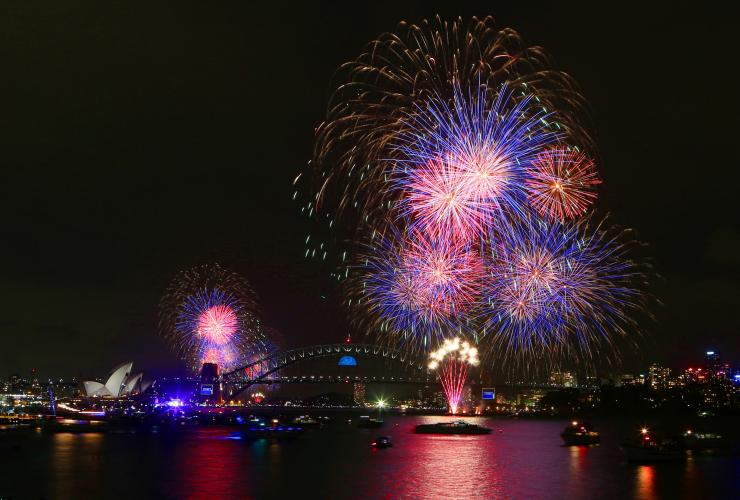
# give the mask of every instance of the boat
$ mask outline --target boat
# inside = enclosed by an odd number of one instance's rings
[[[384,420],[377,418],[372,418],[369,416],[360,416],[359,420],[358,427],[363,428],[379,428],[384,426]]]
[[[452,422],[441,422],[433,424],[420,424],[415,427],[415,432],[421,434],[489,434],[493,431],[486,427],[468,423],[461,420],[457,420]]]
[[[691,452],[706,453],[726,451],[730,448],[730,443],[728,439],[721,435],[713,432],[697,431],[689,428],[682,436],[682,441],[684,449]]]
[[[305,428],[313,428],[320,427],[321,422],[307,415],[302,415],[293,419],[292,424],[295,425],[301,426]]]
[[[620,443],[620,447],[629,462],[651,462],[680,461],[685,459],[686,455],[684,447],[678,440],[669,438],[661,438],[653,436],[647,428],[642,428],[638,437]]]
[[[598,432],[594,431],[592,426],[589,423],[581,422],[574,420],[564,430],[561,434],[561,436],[566,446],[580,446],[598,444],[600,441],[600,436]]]
[[[393,446],[391,439],[389,436],[380,436],[376,438],[376,439],[372,444],[373,448],[381,449],[388,448]]]
[[[274,426],[251,426],[247,429],[241,431],[243,438],[259,439],[261,438],[280,439],[285,439],[298,437],[303,432],[303,428],[298,426],[289,426],[278,425]]]

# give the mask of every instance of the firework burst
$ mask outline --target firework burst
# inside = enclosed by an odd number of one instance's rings
[[[451,339],[446,339],[438,349],[430,354],[430,360],[428,366],[429,370],[438,370],[440,380],[447,399],[451,414],[456,414],[460,405],[466,380],[470,366],[475,366],[479,364],[477,348],[466,341],[461,341],[459,337]]]
[[[398,163],[394,177],[398,190],[403,193],[402,209],[426,231],[438,235],[453,234],[470,240],[485,228],[498,210],[517,211],[525,201],[523,180],[526,169],[541,149],[560,137],[548,120],[550,116],[541,106],[535,106],[530,95],[518,100],[505,84],[495,92],[479,86],[475,92],[454,86],[453,99],[449,103],[438,96],[410,114],[403,132],[396,138]]]
[[[316,222],[316,233],[306,240],[305,256],[325,261],[330,248],[346,267],[345,251],[354,252],[354,243],[361,241],[389,216],[396,217],[399,211],[414,214],[424,226],[458,228],[467,236],[480,226],[504,195],[510,200],[523,191],[521,185],[515,182],[525,165],[515,163],[532,153],[545,132],[588,151],[595,150],[585,122],[588,116],[586,103],[572,77],[553,68],[543,48],[527,45],[515,30],[497,27],[492,17],[446,22],[439,18],[416,25],[402,23],[396,33],[387,33],[370,43],[364,53],[338,70],[325,121],[317,128],[314,155],[306,174],[297,176],[294,198],[300,202],[300,210]],[[526,136],[526,124],[532,125],[531,137]]]
[[[542,48],[527,46],[514,30],[497,28],[492,19],[446,22],[439,19],[419,25],[402,25],[398,33],[381,35],[359,58],[341,66],[325,120],[318,128],[310,174],[296,178],[312,181],[309,198],[301,200],[301,210],[320,223],[324,232],[306,237],[306,257],[326,260],[334,230],[348,229],[351,234],[340,237],[348,245],[340,252],[342,269],[333,275],[340,282],[348,278],[353,316],[381,338],[419,351],[449,336],[451,331],[474,335],[483,352],[499,366],[545,368],[567,361],[613,360],[618,354],[616,343],[638,331],[636,319],[646,306],[642,291],[652,274],[647,264],[632,257],[637,245],[624,230],[610,229],[589,215],[600,182],[594,161],[596,149],[588,131],[586,103],[569,75],[553,70]]]
[[[601,183],[596,171],[595,163],[583,153],[574,149],[552,148],[539,153],[533,162],[527,167],[525,185],[530,204],[543,216],[553,220],[565,221],[584,214],[596,199],[595,186]]]
[[[568,361],[594,362],[595,358],[616,356],[615,340],[639,333],[639,328],[634,317],[644,310],[645,298],[642,290],[651,272],[646,264],[631,257],[638,244],[623,231],[605,228],[604,224],[592,224],[590,220],[562,225],[535,218],[515,220],[506,231],[492,236],[488,249],[488,271],[484,294],[481,322],[489,341],[489,350],[501,359],[507,358],[516,366],[534,359],[549,366]]]
[[[482,259],[465,243],[452,239],[435,239],[416,229],[401,231],[392,226],[382,235],[377,236],[366,248],[356,269],[353,288],[355,305],[369,312],[370,323],[378,329],[406,339],[412,346],[429,345],[432,336],[437,336],[451,328],[459,317],[474,307],[479,298],[483,268]]]
[[[235,273],[214,264],[201,266],[179,273],[171,283],[160,304],[160,331],[193,370],[197,371],[204,362],[217,363],[221,369],[227,371],[237,366],[245,357],[263,351],[266,344],[264,335],[257,314],[256,297],[249,284]]]

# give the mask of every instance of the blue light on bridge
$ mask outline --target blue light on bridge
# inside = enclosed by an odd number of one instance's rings
[[[357,366],[358,363],[354,357],[346,355],[341,357],[338,363],[338,366]]]

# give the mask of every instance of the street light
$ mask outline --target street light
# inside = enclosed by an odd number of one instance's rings
[[[379,418],[382,418],[382,409],[385,408],[386,404],[386,401],[383,399],[379,399],[376,403],[376,405],[378,409],[378,414]]]

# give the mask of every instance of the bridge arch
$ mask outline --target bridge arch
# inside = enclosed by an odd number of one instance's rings
[[[333,343],[335,344],[321,344],[302,347],[271,354],[251,363],[224,374],[220,377],[224,383],[232,388],[232,393],[240,392],[252,385],[259,383],[273,373],[281,369],[304,360],[333,356],[366,356],[381,357],[398,363],[402,366],[418,371],[420,379],[425,373],[425,360],[417,355],[383,346],[368,344]]]

